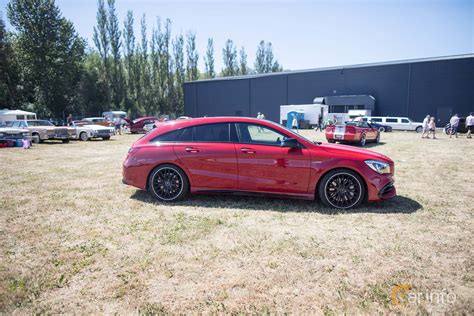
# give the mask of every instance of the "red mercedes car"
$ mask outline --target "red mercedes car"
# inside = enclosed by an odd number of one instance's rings
[[[124,120],[128,123],[124,126],[130,130],[130,133],[143,133],[147,132],[143,129],[145,125],[152,124],[159,121],[159,119],[155,117],[142,117],[132,121],[128,119],[124,118]]]
[[[377,201],[394,197],[396,193],[393,176],[394,172],[394,164],[391,159],[381,154],[367,150],[342,145],[315,143],[273,122],[251,118],[231,117],[215,117],[172,121],[161,124],[159,129],[153,130],[135,142],[130,149],[123,165],[123,183],[151,192],[160,201],[176,201],[182,199],[189,193],[199,194],[222,193],[300,198],[309,200],[318,199],[328,206],[343,209],[356,207],[365,201]]]
[[[343,124],[331,125],[326,127],[325,132],[326,139],[331,143],[339,142],[344,143],[357,143],[364,147],[367,142],[373,142],[380,143],[380,132],[378,128],[372,126],[366,122],[352,121],[348,121]]]

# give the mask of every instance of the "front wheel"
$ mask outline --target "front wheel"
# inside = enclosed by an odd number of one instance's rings
[[[79,137],[81,141],[86,141],[88,140],[88,136],[86,132],[81,132]]]
[[[320,199],[326,206],[341,209],[347,209],[354,208],[360,205],[364,200],[366,193],[362,178],[356,173],[352,171],[343,169],[337,169],[330,172],[323,177],[318,188],[318,194]]]
[[[167,164],[159,166],[153,170],[149,178],[149,189],[154,196],[161,201],[168,202],[173,202],[184,198],[189,193],[189,182],[184,172],[179,168],[173,165]]]

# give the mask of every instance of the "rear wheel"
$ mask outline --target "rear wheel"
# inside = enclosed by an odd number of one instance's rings
[[[356,173],[352,171],[343,169],[337,169],[330,172],[323,177],[318,188],[318,194],[320,199],[326,206],[341,209],[350,209],[359,206],[363,201],[366,194],[366,190],[361,177]]]
[[[153,170],[149,179],[149,188],[151,192],[158,199],[162,201],[169,202],[177,201],[184,198],[189,193],[189,182],[184,172],[179,168],[173,165],[167,164],[159,166]]]
[[[380,131],[379,133],[378,131],[377,136],[375,140],[375,143],[379,143],[380,141]]]
[[[385,127],[379,127],[379,131],[381,132],[385,132]]]
[[[422,127],[420,126],[419,126],[416,128],[416,132],[419,133],[423,132],[422,131]]]
[[[365,146],[366,144],[366,135],[364,134],[362,134],[359,142],[360,146]]]
[[[101,138],[104,140],[109,140],[110,138],[110,136],[105,136]]]

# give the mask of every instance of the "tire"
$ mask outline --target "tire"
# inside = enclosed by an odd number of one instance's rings
[[[367,140],[366,139],[366,135],[364,134],[362,134],[359,142],[360,146],[362,146],[362,147],[366,145]]]
[[[376,144],[380,143],[380,133],[379,131],[375,140],[375,143],[378,143]]]
[[[33,134],[32,135],[32,142],[35,144],[39,144],[41,141],[39,134],[35,133]]]
[[[423,129],[422,130],[422,126],[418,126],[415,131],[418,133],[421,133]]]
[[[86,132],[81,132],[79,136],[79,139],[82,141],[87,141],[89,138]]]
[[[385,127],[379,127],[379,132],[385,132]]]
[[[70,140],[68,139],[63,139],[62,142],[65,143],[69,143]]]
[[[331,207],[339,209],[349,209],[358,207],[365,199],[366,194],[366,190],[363,179],[356,173],[350,170],[344,169],[337,169],[331,171],[325,175],[323,177],[320,181],[318,187],[318,194],[319,198],[327,207]]]
[[[150,192],[159,200],[165,202],[174,202],[183,199],[189,192],[189,182],[185,173],[179,168],[170,164],[164,164],[157,167],[152,171],[148,180],[148,187]]]
[[[110,136],[105,136],[103,137],[102,138],[102,139],[108,141],[106,140],[110,140]]]
[[[328,140],[329,143],[336,143],[336,141],[332,139]]]

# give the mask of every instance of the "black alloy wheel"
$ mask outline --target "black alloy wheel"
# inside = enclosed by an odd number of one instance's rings
[[[158,167],[153,171],[151,176],[149,180],[149,187],[152,193],[160,200],[169,202],[178,200],[184,197],[188,193],[189,189],[189,183],[186,176],[183,171],[176,167],[172,165],[163,165]]]
[[[347,209],[356,207],[363,202],[365,195],[365,187],[363,186],[361,177],[352,171],[346,170],[334,170],[323,177],[321,184],[319,187],[319,197],[326,206],[333,207],[340,209]]]

